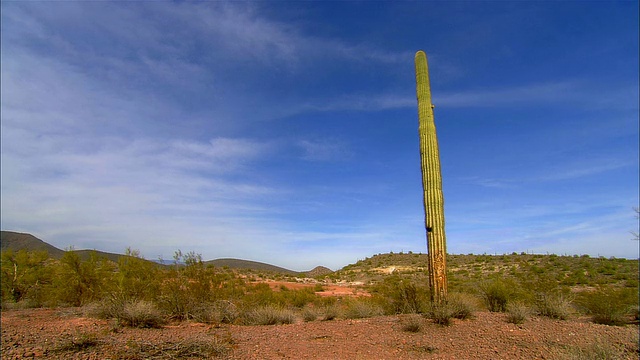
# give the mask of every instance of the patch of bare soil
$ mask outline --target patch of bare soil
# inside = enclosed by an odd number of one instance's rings
[[[2,310],[1,318],[2,332],[1,340],[2,359],[42,358],[57,359],[171,359],[186,358],[265,359],[572,359],[571,354],[587,353],[601,347],[623,359],[638,359],[638,325],[615,327],[593,324],[586,317],[562,321],[534,316],[521,325],[506,323],[506,314],[478,312],[472,320],[454,320],[453,326],[444,327],[419,317],[420,330],[416,332],[405,331],[405,325],[412,319],[411,315],[385,316],[366,319],[303,322],[287,325],[268,326],[210,325],[188,322],[170,324],[160,329],[137,329],[116,327],[113,322],[83,317],[79,309]]]
[[[343,297],[347,296],[358,297],[367,297],[372,295],[358,286],[335,284],[326,284],[322,283],[322,291],[316,291],[315,294],[320,296],[327,297],[333,296],[334,297]],[[267,283],[273,291],[280,291],[281,287],[283,286],[290,290],[299,290],[305,288],[314,288],[316,285],[315,281],[311,283],[268,280],[264,280],[259,283]]]

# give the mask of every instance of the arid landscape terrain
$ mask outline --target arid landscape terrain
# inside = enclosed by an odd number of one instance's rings
[[[2,359],[42,358],[65,359],[164,359],[191,358],[258,359],[638,359],[638,325],[612,326],[594,324],[586,317],[558,320],[541,317],[533,317],[519,325],[508,323],[504,313],[477,312],[471,320],[456,320],[449,326],[438,325],[423,317],[418,317],[420,329],[414,332],[405,330],[405,325],[414,321],[413,315],[377,316],[372,318],[306,322],[299,320],[292,324],[263,326],[225,325],[218,326],[188,321],[168,324],[159,329],[118,328],[112,321],[84,317],[81,309],[35,309],[2,311]]]
[[[44,358],[65,359],[439,359],[635,359],[639,358],[638,260],[530,254],[486,255],[448,255],[449,296],[446,304],[435,306],[430,302],[424,253],[377,254],[335,271],[320,267],[302,274],[265,264],[231,259],[203,261],[193,253],[182,257],[180,264],[161,265],[143,259],[130,251],[126,255],[47,249],[48,244],[31,237],[2,232],[2,359]]]

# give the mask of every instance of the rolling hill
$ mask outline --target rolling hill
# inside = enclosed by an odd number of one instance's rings
[[[59,259],[64,255],[65,251],[57,248],[30,234],[7,231],[0,231],[0,242],[2,251],[10,249],[14,251],[26,250],[27,251],[47,251],[50,257],[55,259]],[[330,269],[323,267],[317,267],[307,272],[299,272],[261,262],[229,258],[219,259],[204,261],[205,265],[212,265],[218,267],[227,267],[231,269],[239,269],[246,270],[263,271],[295,276],[305,273],[311,276],[323,275],[332,272]],[[99,257],[104,257],[117,263],[119,258],[126,255],[105,252],[94,250],[73,250],[84,260],[88,259],[93,252]],[[168,265],[166,262],[161,264],[159,265]]]

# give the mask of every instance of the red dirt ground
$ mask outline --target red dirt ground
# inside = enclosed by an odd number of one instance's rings
[[[195,345],[204,343],[220,345],[218,358],[229,359],[576,359],[575,354],[582,352],[593,352],[596,346],[614,349],[620,359],[638,359],[638,325],[616,327],[594,324],[584,317],[562,321],[533,316],[521,325],[506,323],[506,314],[478,312],[472,320],[455,320],[451,326],[444,327],[419,317],[422,329],[416,333],[402,330],[412,315],[383,316],[366,319],[302,322],[288,325],[258,326],[225,325],[217,326],[188,322],[170,324],[160,329],[115,328],[114,322],[83,317],[80,308],[53,309],[3,310],[1,316],[2,333],[1,340],[2,359],[42,358],[55,359],[147,359],[207,358]]]

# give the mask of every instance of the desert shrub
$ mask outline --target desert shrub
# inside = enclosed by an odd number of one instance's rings
[[[124,299],[120,297],[112,297],[86,305],[83,308],[85,315],[98,318],[107,319],[116,319],[119,326],[123,326],[145,328],[159,328],[166,322],[161,312],[153,303],[142,300],[137,300],[133,301]]]
[[[563,294],[543,293],[544,294],[539,294],[536,300],[536,308],[539,315],[555,319],[564,320],[569,318],[573,310],[572,302],[573,304],[573,299]]]
[[[318,317],[318,311],[315,307],[307,306],[302,309],[301,315],[302,314],[303,321],[308,322],[315,321]]]
[[[592,317],[592,321],[599,324],[612,325],[617,326],[626,324],[631,314],[630,311],[634,305],[638,305],[638,294],[634,289],[624,288],[602,288],[594,292],[583,294],[579,302],[580,305],[585,308]]]
[[[125,254],[118,259],[118,272],[116,278],[118,292],[126,298],[133,299],[149,300],[157,298],[160,289],[159,278],[160,271],[157,265],[150,261],[145,260],[140,254],[138,250],[133,250],[127,248]]]
[[[48,253],[45,251],[29,252],[22,250],[14,252],[10,249],[1,252],[0,261],[0,292],[2,303],[11,302],[23,302],[22,307],[38,307],[46,304],[48,292],[54,276],[52,267],[48,265]]]
[[[486,304],[489,311],[494,312],[502,312],[506,311],[508,303],[516,298],[516,292],[517,286],[511,281],[499,279],[495,279],[492,281],[484,283],[479,287],[484,298]]]
[[[420,315],[414,314],[410,314],[404,321],[402,325],[402,330],[408,332],[419,332],[422,328],[422,318]]]
[[[83,311],[86,316],[102,319],[116,319],[120,317],[123,312],[126,301],[122,296],[113,295],[104,298],[98,301],[87,304],[83,306]]]
[[[520,324],[524,323],[527,318],[531,315],[531,310],[529,306],[521,302],[515,301],[517,302],[512,302],[508,304],[506,308],[507,318],[507,322],[515,324]]]
[[[230,324],[234,323],[239,316],[239,311],[236,305],[231,300],[220,300],[213,302],[208,302],[202,303],[190,302],[189,309],[185,318],[191,319],[201,323],[214,324],[226,323]]]
[[[321,313],[322,319],[324,321],[328,321],[333,320],[338,317],[340,316],[340,308],[335,303],[333,304],[328,304],[324,306]]]
[[[428,314],[429,318],[433,320],[436,324],[440,325],[447,326],[451,325],[453,317],[452,311],[450,307],[446,302],[441,303],[433,303]]]
[[[268,325],[287,324],[291,324],[295,322],[295,313],[291,310],[271,305],[262,306],[249,311],[244,314],[244,321],[246,325]]]
[[[279,302],[298,308],[302,308],[306,305],[312,303],[317,299],[318,295],[316,295],[314,289],[309,287],[297,290],[287,290],[278,295],[283,299]]]
[[[469,319],[473,317],[473,314],[476,309],[476,299],[470,295],[462,293],[449,293],[447,300],[447,305],[453,318],[463,319]]]
[[[122,309],[122,313],[117,317],[119,324],[125,326],[143,328],[160,328],[165,322],[165,320],[160,312],[154,304],[143,300],[137,300],[139,301],[127,302],[125,303]]]
[[[187,284],[188,280],[179,276],[178,275],[176,270],[171,270],[166,278],[163,280],[161,288],[161,293],[157,301],[160,308],[172,318],[180,320],[188,319],[196,303],[193,298],[190,297],[187,291]]]
[[[239,316],[239,311],[236,305],[232,301],[226,300],[218,300],[213,304],[214,314],[215,314],[214,318],[215,322],[220,323],[226,323],[230,324],[234,323]]]
[[[106,259],[100,258],[92,251],[89,260],[83,262],[75,251],[69,250],[61,258],[53,284],[54,291],[56,292],[56,298],[59,303],[66,304],[73,306],[80,306],[100,299],[113,290],[109,287],[112,285],[111,277],[114,272],[114,266]]]
[[[384,306],[386,314],[395,314],[419,313],[424,311],[423,304],[428,304],[430,296],[429,290],[427,286],[421,286],[417,285],[412,281],[407,279],[403,279],[396,275],[385,278],[382,283],[372,288],[372,291],[376,297],[381,299],[380,303]]]
[[[346,302],[343,315],[346,318],[351,319],[368,318],[385,314],[384,313],[384,309],[380,305],[376,304],[372,301],[362,298],[352,299]]]
[[[248,287],[245,294],[242,299],[245,307],[250,308],[258,307],[262,307],[270,305],[276,305],[280,307],[285,307],[286,303],[283,296],[275,292],[270,288],[268,284],[264,283],[259,283]]]

